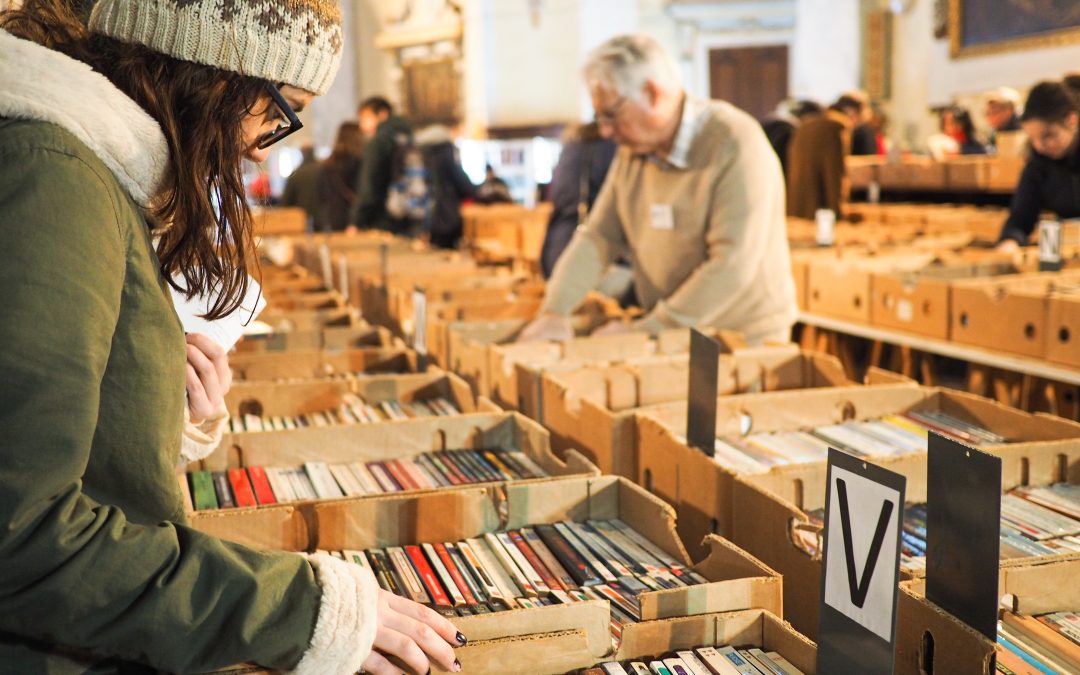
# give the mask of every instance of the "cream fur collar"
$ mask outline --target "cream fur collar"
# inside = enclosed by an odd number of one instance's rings
[[[0,117],[48,122],[64,128],[90,148],[111,171],[136,202],[146,208],[160,189],[168,167],[169,149],[161,127],[140,106],[114,86],[106,77],[94,71],[87,65],[58,52],[0,30]]]

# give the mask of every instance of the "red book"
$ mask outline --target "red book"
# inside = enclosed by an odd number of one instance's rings
[[[248,476],[256,498],[259,505],[277,504],[277,500],[274,494],[267,477],[264,468],[260,467],[251,467],[247,469]]]
[[[384,465],[387,470],[393,477],[396,482],[405,490],[417,490],[421,488],[417,485],[410,475],[400,465],[396,460],[385,461]]]
[[[435,606],[451,607],[454,605],[443,589],[430,565],[427,561],[420,546],[413,545],[404,547],[418,575],[424,584]]]
[[[434,547],[440,559],[444,564],[461,593],[464,597],[467,605],[478,605],[477,598],[471,593],[470,588],[443,543],[436,543]]]
[[[525,557],[527,561],[537,572],[549,589],[556,590],[566,590],[563,584],[559,582],[543,563],[518,531],[508,531],[508,535],[512,541],[522,553]]]
[[[229,481],[232,487],[234,497],[237,507],[253,507],[257,506],[252,487],[248,480],[247,475],[244,469],[230,469],[227,473]]]

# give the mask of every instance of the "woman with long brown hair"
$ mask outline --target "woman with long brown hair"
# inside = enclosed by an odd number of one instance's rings
[[[187,528],[176,473],[187,384],[190,415],[229,386],[224,354],[184,337],[165,284],[219,297],[207,317],[219,318],[239,308],[254,247],[239,165],[243,157],[262,162],[272,144],[300,127],[295,111],[329,87],[342,52],[341,14],[336,0],[97,0],[87,28],[76,12],[77,0],[28,0],[21,9],[0,14],[0,405],[0,670],[7,672],[194,672],[245,661],[299,673],[399,673],[389,655],[421,674],[432,664],[458,671],[451,645],[465,643],[450,623],[426,608],[381,592],[369,571],[329,556],[257,552]],[[168,224],[151,233],[150,222]]]

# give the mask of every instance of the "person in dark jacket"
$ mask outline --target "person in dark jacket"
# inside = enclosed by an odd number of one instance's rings
[[[862,105],[856,98],[845,95],[830,107],[822,117],[803,123],[796,132],[789,147],[787,192],[788,216],[813,220],[818,209],[830,209],[840,217],[842,203],[846,201],[848,192],[845,159],[849,152],[851,130],[861,117]]]
[[[488,204],[511,203],[514,201],[507,182],[496,174],[494,167],[489,164],[485,170],[485,179],[477,189],[476,194],[476,198],[479,203]]]
[[[394,114],[393,106],[385,98],[376,96],[367,99],[361,103],[358,113],[360,129],[366,141],[363,152],[364,156],[357,186],[357,201],[349,223],[361,229],[379,229],[401,234],[405,233],[407,225],[404,221],[391,215],[387,208],[387,200],[394,177],[394,164],[400,148],[411,142],[412,128],[407,120]]]
[[[770,143],[780,160],[782,169],[786,177],[787,170],[788,149],[792,138],[797,128],[804,122],[822,115],[824,110],[821,105],[813,101],[804,100],[800,101],[786,101],[780,105],[776,112],[770,115],[762,122],[762,126]]]
[[[280,206],[302,208],[307,213],[309,231],[323,231],[321,201],[319,185],[321,170],[320,162],[316,159],[314,147],[310,143],[306,143],[301,147],[302,157],[302,162],[289,177],[280,201]]]
[[[576,229],[584,220],[603,184],[617,147],[612,140],[601,137],[596,123],[591,123],[571,130],[553,174],[550,190],[550,197],[553,207],[541,253],[541,267],[545,278],[549,278],[559,257],[570,242]]]
[[[1010,214],[1000,234],[999,249],[1013,252],[1020,245],[1026,245],[1043,211],[1051,211],[1060,219],[1080,218],[1080,103],[1072,89],[1060,82],[1042,82],[1031,89],[1021,120],[1023,130],[1030,140],[1033,152],[1023,171],[1011,204]]]
[[[415,141],[422,151],[430,189],[429,231],[431,244],[439,248],[449,249],[456,248],[463,233],[461,206],[462,201],[473,198],[476,189],[462,167],[451,130],[444,125],[433,125],[419,132]]]
[[[349,219],[356,202],[356,187],[359,176],[362,158],[363,141],[358,122],[345,122],[339,128],[332,153],[322,165],[319,183],[323,224],[328,231],[335,232],[345,231],[349,224]]]

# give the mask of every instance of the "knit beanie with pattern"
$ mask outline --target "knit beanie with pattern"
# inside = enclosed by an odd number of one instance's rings
[[[176,58],[297,87],[317,95],[323,95],[333,81],[341,62],[343,42],[341,9],[336,0],[97,0],[88,25],[92,31],[126,42],[140,44]]]

